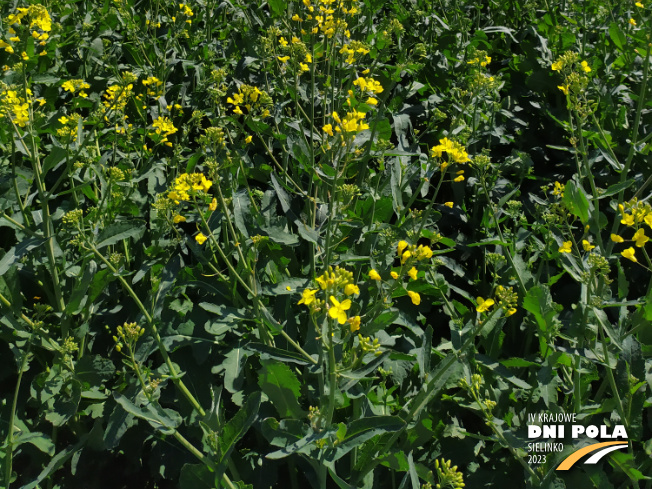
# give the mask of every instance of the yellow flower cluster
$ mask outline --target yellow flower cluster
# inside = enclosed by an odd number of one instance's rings
[[[360,329],[360,324],[361,320],[360,316],[347,317],[352,304],[351,300],[347,297],[360,294],[360,289],[353,281],[353,274],[348,270],[338,267],[335,268],[329,267],[329,269],[316,279],[320,289],[307,288],[303,290],[302,297],[297,304],[303,304],[310,308],[312,313],[319,312],[323,307],[327,307],[329,317],[337,320],[339,324],[349,323],[350,331],[354,332]],[[328,297],[329,305],[326,301],[318,299],[316,296],[319,290],[323,291],[324,297]]]
[[[175,134],[178,130],[170,120],[166,117],[159,117],[151,124],[155,129],[155,133],[159,135],[163,135],[165,139],[163,140],[165,141],[169,135]]]
[[[331,114],[335,122],[338,124],[335,128],[335,132],[356,133],[370,128],[370,126],[365,121],[366,114],[355,110],[347,113],[343,119],[341,119],[336,111]],[[324,132],[328,132],[325,128]]]
[[[238,92],[227,98],[227,103],[234,105],[233,112],[238,115],[243,115],[242,106],[246,108],[249,114],[254,115],[258,115],[263,118],[268,117],[271,113],[267,107],[272,104],[272,99],[266,92],[259,89],[259,87],[242,84],[239,88]]]
[[[1,83],[0,88],[0,119],[4,118],[8,118],[15,124],[20,127],[25,127],[29,120],[29,109],[32,102],[32,92],[29,88],[25,90],[26,98],[19,94],[23,90],[18,90],[7,86]]]
[[[307,28],[311,34],[316,34],[320,32],[328,38],[332,38],[336,34],[344,33],[345,37],[350,37],[350,33],[348,29],[348,23],[343,19],[341,14],[348,15],[354,15],[358,13],[358,9],[352,6],[347,8],[346,4],[353,2],[340,0],[336,4],[336,0],[318,0],[315,7],[310,0],[302,0],[303,5],[307,8],[303,16],[296,14],[291,18],[294,21],[308,24]],[[305,29],[301,29],[302,34],[309,33]]]
[[[199,193],[207,193],[213,183],[212,181],[207,179],[203,173],[194,173],[192,174],[184,173],[176,178],[172,189],[168,194],[168,198],[178,204],[182,201],[189,201],[192,195]]]
[[[365,55],[371,51],[361,42],[357,41],[353,41],[350,43],[345,45],[340,49],[339,54],[345,54],[347,57],[345,61],[348,64],[353,64],[356,60]]]
[[[62,84],[62,88],[66,91],[70,92],[74,95],[79,90],[79,96],[85,98],[89,95],[84,91],[89,88],[90,88],[90,84],[89,84],[83,80],[79,79],[72,79],[66,81]]]
[[[517,312],[516,308],[518,300],[518,294],[514,291],[512,287],[504,287],[499,285],[496,290],[496,294],[495,296],[498,301],[499,307],[505,311],[505,317],[509,317]],[[477,304],[476,311],[482,313],[488,312],[490,308],[496,304],[495,300],[491,298],[483,299],[485,298],[479,296],[476,299]]]
[[[52,29],[52,21],[47,9],[44,6],[35,4],[25,8],[17,8],[16,13],[8,15],[5,23],[9,25],[8,32],[10,36],[9,43],[0,39],[0,48],[11,54],[15,52],[16,45],[21,42],[20,34],[20,30],[26,27],[29,32],[22,32],[32,37],[35,41],[39,41],[39,46],[44,46],[49,37],[49,33]],[[26,53],[22,51],[21,56],[24,61],[29,59]],[[29,24],[22,22],[29,19]],[[47,54],[43,50],[40,55]]]
[[[482,67],[485,67],[492,62],[492,58],[486,55],[483,57],[478,56],[468,61],[467,60],[467,64],[478,64]]]
[[[78,127],[80,120],[83,124],[82,116],[78,114],[71,114],[68,116],[61,116],[58,120],[62,125],[63,127],[57,129],[56,132],[58,137],[62,139],[62,141],[66,143],[73,142],[77,140]]]
[[[108,110],[123,111],[125,108],[127,103],[133,92],[133,84],[129,83],[124,87],[118,84],[108,87],[104,96],[105,100],[103,102],[104,107]]]
[[[192,17],[194,14],[192,10],[187,4],[181,3],[179,4],[179,8],[180,10],[182,15],[184,15],[188,17]],[[188,20],[187,18],[186,23],[191,24],[192,22],[189,18]]]
[[[615,234],[611,234],[611,240],[616,243],[623,243],[626,241],[632,241],[636,247],[643,248],[650,239],[645,233],[645,229],[642,227],[643,223],[652,229],[652,207],[647,203],[640,202],[636,199],[624,204],[619,204],[618,208],[621,215],[621,223],[628,227],[632,227],[636,229],[635,233],[630,240],[626,240],[622,236]],[[621,252],[621,256],[635,262],[639,262],[635,255],[635,247],[631,247]]]
[[[455,141],[450,140],[445,137],[438,142],[441,143],[431,148],[431,157],[442,160],[440,169],[443,171],[452,163],[462,164],[471,161],[463,145]],[[446,159],[443,158],[444,152],[446,155]],[[464,180],[458,177],[457,181]]]
[[[376,81],[371,78],[367,78],[360,76],[353,83],[353,85],[357,86],[363,93],[367,92],[373,94],[378,94],[383,92],[383,88],[380,82]]]
[[[587,61],[583,61],[579,62],[579,54],[569,51],[562,55],[551,65],[551,69],[564,74],[565,78],[564,83],[558,87],[565,95],[581,93],[587,85],[588,81],[586,74],[592,71]]]
[[[147,95],[157,98],[163,95],[163,82],[156,77],[151,76],[141,82],[147,89]]]

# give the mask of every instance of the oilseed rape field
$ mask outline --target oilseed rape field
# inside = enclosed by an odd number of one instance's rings
[[[652,105],[649,82],[652,50],[652,3],[631,1],[465,0],[193,0],[188,4],[150,0],[13,0],[0,3],[0,487],[7,489],[268,489],[597,488],[652,488]]]

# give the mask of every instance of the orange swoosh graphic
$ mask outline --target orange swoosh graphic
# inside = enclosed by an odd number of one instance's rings
[[[609,446],[618,444],[627,445],[627,442],[617,441],[612,442],[606,442],[593,444],[582,448],[576,451],[570,455],[558,466],[556,470],[569,470],[580,458],[589,453],[597,450],[601,448]]]

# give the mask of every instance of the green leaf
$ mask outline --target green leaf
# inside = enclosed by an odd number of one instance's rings
[[[180,489],[213,489],[217,487],[216,474],[209,469],[205,464],[185,464],[181,470],[179,481],[179,485]]]
[[[138,239],[143,236],[145,229],[145,225],[141,222],[133,221],[131,222],[121,222],[109,225],[100,233],[97,239],[98,243],[96,247],[98,250],[107,246],[115,244],[125,239],[131,238]]]
[[[42,433],[38,432],[32,432],[30,433],[21,431],[13,441],[13,445],[14,449],[21,444],[28,443],[32,444],[42,452],[47,454],[53,456],[55,452],[55,445],[49,437]]]
[[[61,451],[51,459],[47,466],[43,469],[37,478],[31,483],[21,486],[20,489],[33,489],[37,487],[45,480],[49,477],[65,464],[65,462],[84,446],[88,437],[88,434],[84,434],[74,446],[69,446]]]
[[[398,431],[404,428],[405,423],[400,417],[394,416],[368,416],[349,423],[346,428],[346,434],[340,443],[338,443],[334,452],[326,456],[328,460],[333,461],[337,460],[353,449],[361,445],[375,436]]]
[[[589,217],[589,203],[582,189],[576,186],[572,180],[569,180],[566,184],[562,201],[570,212],[579,218],[583,224],[587,224]]]
[[[625,35],[622,31],[617,23],[614,22],[609,25],[609,35],[612,40],[617,47],[622,51],[623,51],[626,44],[626,39]]]
[[[270,400],[281,417],[293,417],[298,419],[304,416],[304,412],[301,408],[298,402],[301,385],[296,376],[287,365],[274,361],[261,361],[263,367],[258,371],[259,375],[258,384]]]
[[[548,286],[541,284],[529,289],[523,301],[523,308],[533,314],[540,330],[540,345],[543,353],[545,342],[547,337],[554,327],[556,317],[560,306],[553,301]]]
[[[282,16],[285,12],[287,7],[287,2],[284,0],[268,0],[268,3],[274,16],[278,17]]]
[[[301,365],[308,365],[311,363],[306,358],[299,354],[273,347],[260,343],[254,342],[246,345],[246,349],[260,354],[262,360],[274,359],[283,362],[294,363]]]
[[[219,443],[221,455],[220,465],[217,470],[218,477],[220,477],[233,450],[236,444],[246,433],[256,420],[261,402],[261,392],[253,392],[247,399],[244,405],[233,418],[228,421],[226,425],[222,428],[219,439]]]
[[[152,402],[147,403],[144,408],[137,406],[126,397],[118,393],[114,393],[113,395],[117,403],[121,405],[124,410],[138,418],[146,421],[154,428],[168,435],[173,434],[182,421],[181,417],[177,412],[167,408],[163,408],[159,405]]]

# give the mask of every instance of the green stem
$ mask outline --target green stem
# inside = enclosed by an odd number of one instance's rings
[[[158,347],[158,349],[168,368],[171,378],[177,387],[194,408],[202,417],[205,416],[205,412],[199,403],[186,386],[184,382],[180,379],[176,370],[163,343],[153,318],[149,313],[133,289],[125,279],[118,272],[108,260],[91,244],[89,249],[82,245],[83,248],[94,253],[120,281],[124,288],[136,303],[137,306],[144,316]]]
[[[23,373],[27,365],[28,359],[30,353],[31,343],[33,332],[27,341],[27,346],[21,363],[12,403],[8,426],[8,430],[6,442],[5,461],[5,488],[9,489],[11,481],[13,456],[13,438],[15,418],[18,397],[22,380]]]

